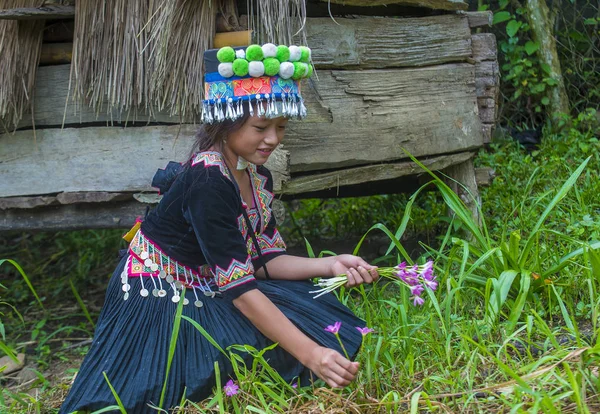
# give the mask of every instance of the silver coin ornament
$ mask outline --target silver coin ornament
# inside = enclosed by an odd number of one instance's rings
[[[149,253],[146,251],[144,251],[140,254],[140,258],[143,260],[145,260],[149,258]]]
[[[195,306],[199,308],[201,308],[203,306],[203,302],[199,300],[196,300],[194,303]]]
[[[172,275],[167,275],[166,279],[165,279],[167,283],[173,283],[174,279]]]
[[[167,294],[166,290],[162,289],[161,288],[158,292],[158,296],[161,297],[161,298],[166,296]]]
[[[144,264],[146,267],[150,267],[153,263],[153,261],[151,259],[147,258],[146,260],[145,258]]]
[[[128,300],[129,296],[129,294],[127,291],[124,295],[124,300]]]
[[[152,263],[150,266],[150,269],[154,272],[156,272],[159,268],[159,267],[156,263]]]
[[[176,295],[175,295],[171,298],[172,302],[177,303],[180,301],[180,296]]]
[[[150,292],[146,289],[144,288],[140,290],[140,295],[143,297],[148,297],[149,293]]]
[[[131,288],[131,287],[128,283],[124,283],[126,284],[123,284],[122,289],[124,292],[128,292]]]
[[[165,271],[163,270],[162,269],[159,273],[159,277],[162,279],[165,279],[167,275]]]
[[[159,295],[159,289],[156,288],[152,290],[152,294],[154,297],[158,297]]]
[[[205,296],[209,297],[213,297],[213,292],[209,291],[205,291],[203,292]]]
[[[181,281],[177,280],[176,282],[175,280],[175,284],[174,282],[176,288],[181,290],[182,289],[184,285]]]
[[[185,298],[184,299],[183,303],[185,307],[186,306],[189,304],[189,299]]]

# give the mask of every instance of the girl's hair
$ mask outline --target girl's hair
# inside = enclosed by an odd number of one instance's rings
[[[195,153],[209,150],[211,147],[216,149],[220,152],[222,152],[223,140],[228,138],[229,134],[233,133],[240,129],[249,117],[248,112],[244,112],[244,115],[235,121],[226,120],[212,124],[202,124],[195,135],[196,139],[191,151],[189,159]]]

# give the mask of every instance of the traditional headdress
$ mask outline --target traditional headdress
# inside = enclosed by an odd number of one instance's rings
[[[270,42],[261,46],[256,44],[245,47],[223,47],[219,49],[207,50],[204,54],[205,86],[205,99],[203,103],[202,123],[222,122],[226,119],[235,120],[243,116],[246,110],[252,116],[256,110],[260,116],[271,118],[282,116],[293,118],[302,119],[307,115],[300,88],[301,79],[310,77],[313,73],[310,48],[302,46],[276,46]]]

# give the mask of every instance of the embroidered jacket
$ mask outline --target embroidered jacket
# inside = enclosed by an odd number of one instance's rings
[[[242,200],[225,166],[220,153],[208,151],[196,154],[174,181],[157,207],[146,218],[140,227],[144,235],[158,245],[165,254],[186,266],[196,269],[205,269],[209,267],[215,282],[221,292],[236,297],[249,290],[256,288],[254,273],[261,264],[249,231],[254,231],[265,262],[285,253],[286,246],[277,229],[275,217],[272,212],[273,192],[273,181],[270,172],[264,167],[250,164],[248,172],[252,186],[254,206],[247,206]],[[253,229],[249,229],[243,215],[243,207],[247,212]]]

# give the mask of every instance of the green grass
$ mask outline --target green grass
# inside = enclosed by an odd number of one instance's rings
[[[358,200],[359,212],[353,220],[349,200],[342,200],[338,217],[334,212],[335,203],[328,200],[330,223],[335,223],[337,234],[355,238],[359,255],[365,241],[377,233],[388,238],[390,249],[376,261],[381,265],[393,265],[402,259],[420,263],[433,258],[440,285],[435,292],[428,291],[424,307],[414,308],[406,292],[383,280],[374,285],[339,292],[339,298],[377,330],[367,337],[359,356],[361,367],[357,380],[344,390],[330,390],[321,383],[295,389],[281,379],[262,357],[264,350],[256,350],[241,344],[219,350],[228,356],[234,368],[241,391],[231,398],[225,395],[219,378],[213,397],[201,402],[183,401],[180,412],[414,412],[599,412],[600,347],[597,334],[600,311],[600,179],[600,147],[597,130],[584,115],[574,121],[570,129],[557,133],[547,130],[540,148],[529,154],[512,142],[495,143],[491,151],[481,153],[476,162],[496,168],[497,177],[491,186],[482,190],[481,225],[477,224],[459,198],[437,176],[431,176],[435,192],[422,190],[368,212],[362,209],[387,199]],[[7,332],[2,331],[3,344],[14,351],[25,338],[34,338],[41,367],[53,359],[46,348],[51,338],[67,336],[89,327],[95,311],[87,312],[84,285],[87,272],[95,272],[104,283],[113,267],[97,261],[116,240],[112,233],[87,232],[88,241],[81,234],[54,236],[49,248],[66,262],[41,266],[39,258],[30,262],[14,255],[37,292],[47,292],[47,282],[37,273],[62,267],[73,280],[73,286],[49,287],[71,295],[71,305],[81,315],[62,326],[49,311],[42,311],[26,282],[16,279],[3,282],[12,293],[0,301],[0,309]],[[0,392],[0,404],[7,407],[4,412],[54,412],[66,387],[52,383],[40,399],[33,401],[21,391]],[[421,244],[419,257],[404,247],[404,241],[426,217],[428,204],[436,235]],[[311,203],[307,210],[294,213],[297,224],[308,223]],[[310,232],[306,232],[308,255],[331,254],[327,251],[313,251]],[[190,323],[207,337],[201,326],[183,316],[176,318],[176,324]],[[254,364],[245,367],[239,354],[246,352],[254,356]],[[51,301],[42,295],[40,299],[46,309],[50,309]],[[440,213],[451,207],[453,215]],[[23,315],[24,323],[18,318],[17,308]]]

